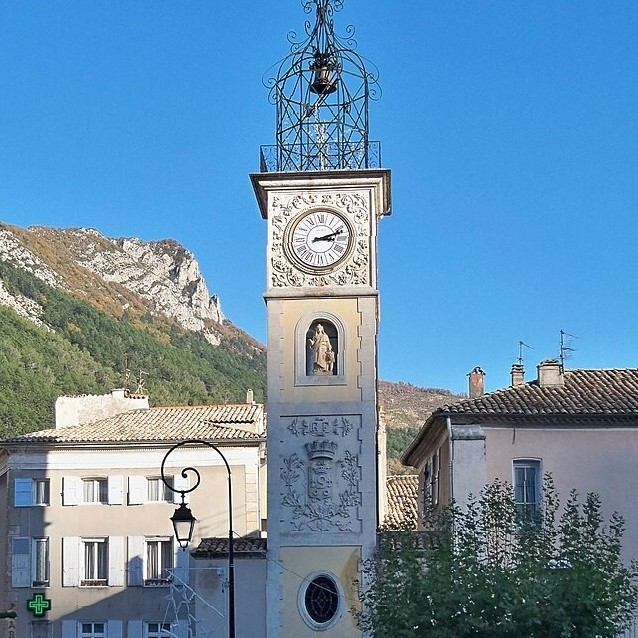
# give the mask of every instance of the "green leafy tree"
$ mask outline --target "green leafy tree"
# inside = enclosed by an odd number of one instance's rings
[[[601,513],[601,499],[595,494],[588,494],[582,504],[573,491],[562,509],[551,478],[545,477],[543,509],[537,512],[522,512],[516,509],[510,484],[498,481],[489,485],[462,510],[454,506],[427,516],[427,530],[422,532],[398,531],[380,533],[376,557],[367,563],[360,586],[361,610],[354,612],[362,629],[375,638],[466,638],[614,638],[631,622],[638,599],[638,568],[635,562],[623,566],[622,556],[623,519],[615,512],[606,523]]]

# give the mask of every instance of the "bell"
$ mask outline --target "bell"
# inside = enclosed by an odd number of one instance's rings
[[[310,68],[313,70],[313,78],[310,84],[310,91],[318,95],[327,95],[333,93],[337,88],[336,79],[333,79],[333,65],[329,62],[329,58],[328,54],[324,53],[315,52],[314,57],[315,59]]]
[[[337,87],[335,81],[331,79],[331,71],[327,66],[323,66],[314,69],[313,79],[310,85],[310,91],[319,95],[325,95],[333,93]]]

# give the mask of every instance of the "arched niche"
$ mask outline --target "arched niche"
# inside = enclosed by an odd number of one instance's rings
[[[297,385],[327,385],[343,383],[345,379],[345,367],[346,335],[343,324],[337,316],[329,312],[316,311],[302,317],[297,324],[295,338],[295,373]]]

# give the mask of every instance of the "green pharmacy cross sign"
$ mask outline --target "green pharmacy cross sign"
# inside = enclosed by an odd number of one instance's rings
[[[34,595],[31,599],[27,600],[27,608],[32,611],[33,615],[39,617],[44,615],[47,610],[51,609],[51,600],[44,597],[44,595],[40,593]]]

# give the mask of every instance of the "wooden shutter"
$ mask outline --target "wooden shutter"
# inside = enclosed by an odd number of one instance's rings
[[[115,587],[124,587],[124,537],[112,536],[108,540],[108,560],[109,564],[108,585]]]
[[[129,620],[127,624],[127,638],[143,638],[143,621],[139,620]]]
[[[24,507],[33,505],[33,481],[29,478],[16,478],[14,482],[14,507]]]
[[[108,620],[107,623],[107,634],[106,634],[108,638],[122,638],[123,621],[119,620]]]
[[[174,566],[176,584],[184,583],[188,584],[189,580],[189,570],[190,552],[181,548],[178,543],[175,543],[175,553]]]
[[[128,536],[128,586],[143,586],[143,570],[144,552],[145,544],[143,536]]]
[[[65,476],[63,479],[63,505],[78,505],[80,501],[82,493],[82,483],[80,478],[75,476]]]
[[[31,576],[31,557],[30,553],[31,547],[31,539],[27,537],[12,537],[11,572],[11,577],[12,587],[16,588],[21,587],[29,587],[31,584],[30,574]]]
[[[62,620],[62,638],[77,638],[77,625],[76,621],[72,620]]]
[[[147,481],[145,476],[129,476],[128,481],[128,505],[138,505],[146,502],[147,492]]]
[[[68,587],[74,587],[79,585],[79,544],[80,542],[78,537],[63,537],[62,542],[63,555],[62,560],[62,585]]]
[[[124,477],[116,475],[116,476],[108,476],[108,503],[111,505],[123,505]]]

